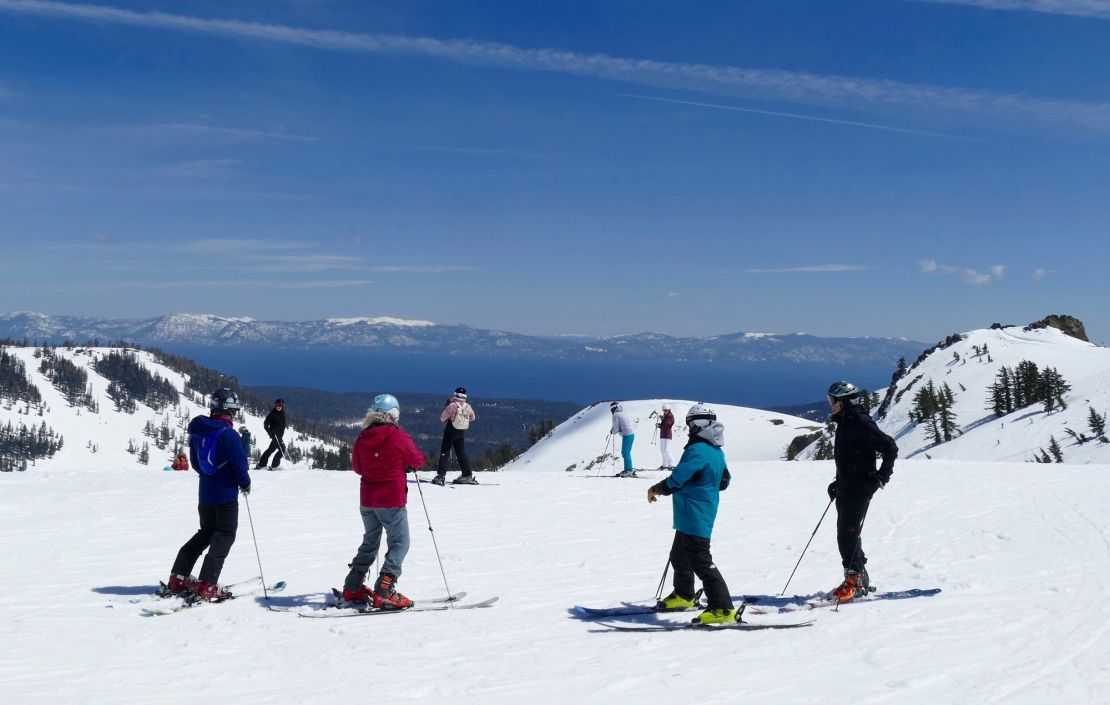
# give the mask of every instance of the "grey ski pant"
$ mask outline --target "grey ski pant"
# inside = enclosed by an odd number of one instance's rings
[[[365,530],[363,540],[351,565],[351,571],[343,587],[353,590],[358,588],[377,559],[383,528],[386,534],[387,549],[381,572],[393,575],[395,579],[400,577],[402,570],[402,564],[410,546],[410,538],[406,507],[392,508],[377,508],[361,507],[360,511]]]

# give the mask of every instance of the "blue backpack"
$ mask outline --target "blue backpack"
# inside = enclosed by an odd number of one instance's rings
[[[200,435],[193,434],[196,443],[197,469],[202,475],[213,476],[229,461],[225,460],[218,466],[215,462],[215,455],[220,435],[227,431],[235,431],[231,428],[226,427],[214,430],[206,434]]]

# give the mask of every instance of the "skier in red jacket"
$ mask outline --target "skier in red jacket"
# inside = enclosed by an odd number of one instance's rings
[[[418,450],[410,436],[398,426],[400,410],[397,399],[388,393],[375,396],[365,421],[365,427],[354,444],[352,459],[353,470],[361,476],[360,509],[365,530],[364,537],[344,583],[343,600],[380,609],[403,609],[413,606],[412,601],[394,589],[410,544],[407,514],[407,491],[406,474],[409,468],[415,469],[424,465],[424,455]],[[378,555],[383,528],[386,534],[387,549],[381,572],[373,588],[362,583]]]

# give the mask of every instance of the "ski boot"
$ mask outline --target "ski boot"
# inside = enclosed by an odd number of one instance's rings
[[[461,485],[477,485],[478,483],[472,474],[464,474],[453,480],[452,484]]]
[[[736,621],[736,610],[732,608],[717,608],[715,609],[707,609],[692,621],[694,624],[705,625],[731,623]]]
[[[345,602],[360,606],[369,607],[373,602],[372,590],[367,586],[363,584],[352,590],[344,586],[342,593],[342,598]]]
[[[836,588],[830,592],[830,597],[842,602],[850,601],[856,597],[865,595],[872,590],[870,586],[869,579],[866,569],[861,569],[860,571],[850,570],[845,571],[844,581]]]
[[[445,486],[445,475],[437,474],[430,482],[435,485],[440,486]]]
[[[631,478],[638,477],[634,470],[624,470],[617,474],[616,477],[625,478]]]
[[[657,610],[661,612],[674,612],[687,610],[696,606],[697,602],[697,596],[688,599],[679,595],[675,592],[660,600],[657,604]]]
[[[395,590],[395,576],[384,572],[380,577],[372,595],[374,608],[385,610],[398,610],[410,608],[414,603],[408,598]]]
[[[216,583],[210,582],[201,582],[197,584],[195,595],[198,600],[209,602],[221,602],[232,598],[233,596],[231,592],[225,588],[221,587]]]
[[[161,597],[169,597],[182,595],[182,594],[196,591],[197,585],[197,581],[190,576],[185,576],[177,574],[171,574],[169,580],[161,585],[159,589],[155,594]]]

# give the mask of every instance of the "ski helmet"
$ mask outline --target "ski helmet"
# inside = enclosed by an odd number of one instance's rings
[[[619,412],[624,410],[622,406],[619,402],[611,402],[610,407],[611,413]]]
[[[667,411],[671,410],[670,409],[670,405],[668,404],[663,404],[662,406],[662,410]]]
[[[686,424],[688,428],[700,430],[712,424],[717,418],[715,413],[711,408],[704,404],[698,403],[689,409],[686,416]]]
[[[234,412],[240,409],[239,397],[234,391],[229,388],[224,387],[219,389],[212,393],[209,406],[212,411],[223,411]]]
[[[463,399],[467,399],[467,391],[465,387],[457,387],[454,392],[454,396]]]
[[[382,413],[388,415],[396,422],[399,418],[400,412],[398,400],[391,394],[381,394],[374,397],[371,407],[371,411]]]
[[[848,381],[839,381],[830,385],[827,394],[834,399],[839,400],[850,399],[854,398],[860,393],[860,389],[855,385]]]

